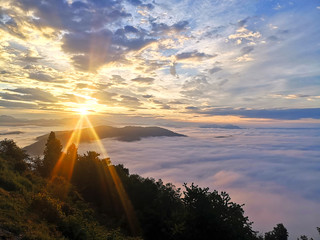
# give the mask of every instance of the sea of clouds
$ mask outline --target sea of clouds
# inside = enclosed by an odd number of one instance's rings
[[[272,230],[277,223],[283,223],[287,228],[290,234],[289,239],[295,239],[299,236],[304,234],[317,239],[316,227],[320,227],[320,128],[304,129],[264,128],[228,129],[192,127],[188,128],[169,129],[186,135],[189,137],[161,137],[145,138],[140,141],[132,142],[122,142],[103,138],[102,143],[114,164],[124,164],[132,173],[136,173],[146,177],[151,177],[174,183],[177,187],[181,187],[183,183],[194,183],[202,187],[208,187],[212,190],[227,191],[235,203],[244,204],[245,213],[254,224],[254,229],[262,233]],[[4,137],[15,139],[20,146],[24,146],[33,142],[35,137],[50,131],[49,129],[43,128],[20,127],[11,130],[18,130],[26,132],[15,136],[8,135]],[[89,150],[101,152],[97,144],[94,142],[80,145],[79,152],[83,153]]]
[[[171,130],[188,135],[188,137],[168,137],[146,138],[136,142],[122,142],[105,139],[102,142],[110,157],[112,162],[116,164],[121,163],[130,169],[131,173],[138,173],[145,177],[161,178],[165,182],[171,182],[180,187],[185,183],[195,183],[203,187],[208,187],[212,190],[227,191],[231,196],[233,201],[241,204],[245,202],[245,213],[254,224],[254,229],[264,232],[269,231],[278,223],[283,223],[287,228],[290,234],[290,239],[294,239],[303,234],[313,237],[317,236],[316,227],[320,226],[320,166],[320,129],[225,129],[181,128]],[[81,145],[80,151],[92,150],[100,151],[95,143]]]

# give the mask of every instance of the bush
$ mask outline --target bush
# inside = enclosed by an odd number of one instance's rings
[[[65,237],[72,239],[84,240],[88,239],[88,235],[87,230],[85,224],[83,224],[83,221],[80,216],[70,215],[63,220],[60,226],[60,229]]]
[[[31,210],[36,213],[48,222],[57,224],[57,223],[61,222],[61,221],[63,217],[63,211],[62,213],[61,205],[57,200],[52,198],[45,193],[39,193],[34,196],[30,207],[32,208]]]

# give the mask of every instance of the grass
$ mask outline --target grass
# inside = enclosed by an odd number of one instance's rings
[[[30,171],[20,172],[14,170],[14,165],[0,157],[0,234],[6,232],[6,237],[29,240],[64,239],[93,239],[97,240],[101,239],[116,240],[139,239],[126,236],[118,229],[111,229],[98,222],[95,211],[89,205],[83,201],[81,197],[73,188],[73,187],[62,179],[57,179],[53,182],[49,182]]]

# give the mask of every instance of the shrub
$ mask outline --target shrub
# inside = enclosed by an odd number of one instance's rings
[[[61,205],[57,200],[52,198],[45,193],[39,193],[34,196],[30,207],[32,208],[31,210],[39,215],[48,222],[57,224],[57,223],[61,222],[61,221],[63,217],[63,213],[61,209]]]

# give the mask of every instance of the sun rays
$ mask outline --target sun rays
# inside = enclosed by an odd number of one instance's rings
[[[77,149],[81,141],[82,129],[85,123],[88,127],[89,131],[91,135],[90,139],[94,139],[103,157],[102,161],[104,161],[110,173],[112,180],[117,192],[131,229],[133,234],[138,234],[140,228],[131,202],[127,194],[120,178],[114,166],[110,162],[108,157],[107,159],[108,154],[101,141],[95,129],[87,115],[89,111],[85,108],[78,110],[80,116],[78,121],[73,130],[61,155],[52,171],[51,176],[51,183],[58,176],[64,176],[69,183],[71,179],[77,158]],[[101,186],[106,192],[108,187],[110,187],[112,183],[106,181],[104,175],[107,172],[99,172],[101,184]]]

